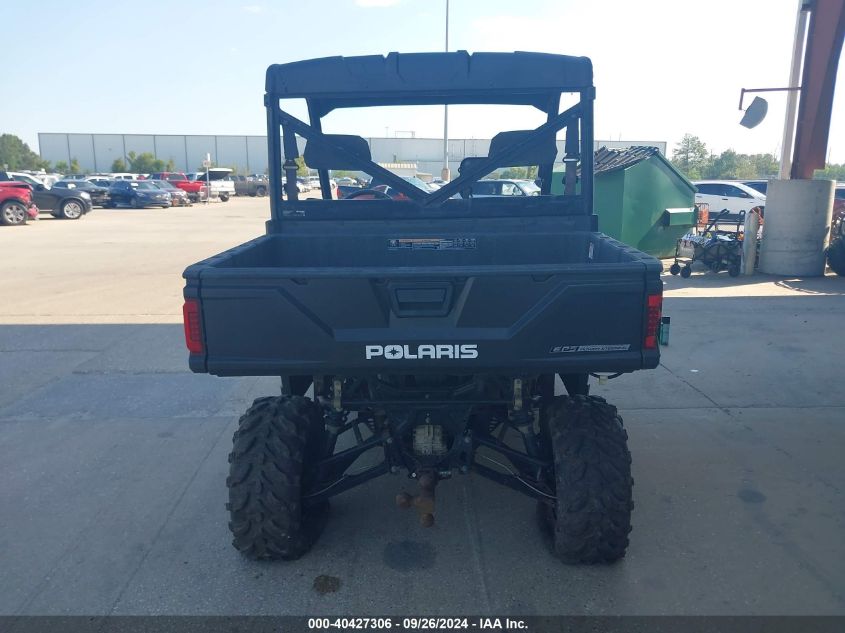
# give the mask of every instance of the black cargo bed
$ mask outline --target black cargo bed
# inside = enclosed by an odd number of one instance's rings
[[[188,268],[186,295],[202,297],[205,354],[191,356],[192,369],[220,375],[267,375],[401,372],[628,371],[656,365],[657,351],[641,350],[646,294],[659,291],[659,262],[598,232],[553,233],[525,228],[516,234],[477,233],[471,238],[442,231],[439,235],[413,230],[345,235],[341,232],[267,235]],[[413,358],[422,345],[476,345],[477,358]],[[401,346],[403,358],[366,357],[368,346]]]

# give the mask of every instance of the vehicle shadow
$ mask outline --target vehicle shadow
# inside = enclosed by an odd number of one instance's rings
[[[694,265],[692,275],[688,278],[684,278],[679,275],[671,275],[668,271],[668,264],[664,263],[664,273],[660,276],[666,285],[667,290],[683,288],[740,288],[752,286],[772,286],[773,294],[782,295],[784,290],[810,295],[845,295],[845,278],[828,271],[824,276],[814,277],[792,277],[764,274],[757,271],[754,275],[731,277],[726,270],[716,273]]]

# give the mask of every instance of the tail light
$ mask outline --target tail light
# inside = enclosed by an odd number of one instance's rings
[[[183,315],[185,339],[188,350],[193,354],[200,354],[204,353],[204,347],[202,333],[200,304],[196,299],[186,299],[183,308]]]
[[[646,326],[643,344],[643,349],[656,349],[658,344],[658,335],[661,321],[662,311],[662,293],[649,294],[647,298],[647,303]]]

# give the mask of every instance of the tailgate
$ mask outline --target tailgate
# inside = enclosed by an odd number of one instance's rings
[[[644,350],[648,294],[660,294],[659,274],[641,261],[621,264],[498,267],[494,266],[439,268],[436,273],[405,269],[296,269],[229,269],[206,266],[187,276],[186,299],[200,299],[203,351],[190,354],[191,369],[218,375],[352,374],[445,372],[456,373],[627,371],[657,366],[659,354],[654,343]]]

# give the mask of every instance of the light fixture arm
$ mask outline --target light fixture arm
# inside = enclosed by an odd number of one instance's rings
[[[744,96],[746,93],[761,92],[789,91],[800,91],[802,87],[798,86],[799,87],[775,88],[771,88],[749,89],[741,88],[741,95],[739,105],[739,111],[743,110],[743,106]]]

